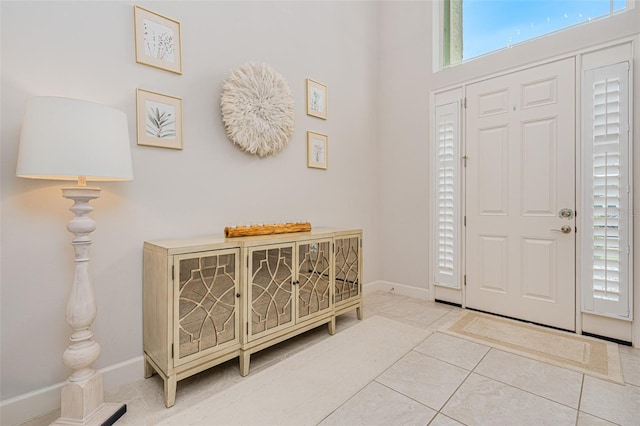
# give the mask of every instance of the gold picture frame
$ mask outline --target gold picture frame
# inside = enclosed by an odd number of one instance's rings
[[[328,107],[327,86],[311,79],[306,79],[307,97],[307,114],[316,117],[327,120]]]
[[[182,125],[182,99],[180,98],[149,91],[141,89],[137,89],[136,95],[137,139],[137,145],[150,146],[180,150],[183,148]]]
[[[181,34],[180,22],[143,8],[138,6],[134,6],[135,47],[136,55],[136,62],[142,64],[176,73],[182,75]]]
[[[310,168],[325,169],[326,171],[328,164],[328,136],[315,132],[307,131],[307,166]]]

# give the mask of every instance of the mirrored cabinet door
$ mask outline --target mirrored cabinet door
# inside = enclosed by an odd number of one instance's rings
[[[175,256],[174,262],[177,281],[174,307],[177,311],[175,317],[176,323],[174,341],[178,342],[175,356],[177,363],[185,362],[206,351],[219,349],[239,342],[239,280],[238,249]]]
[[[343,302],[360,297],[360,237],[354,236],[345,238],[336,238],[334,255],[335,263],[335,301],[336,305]]]
[[[249,313],[250,317],[249,330],[249,339],[264,336],[279,330],[294,322],[294,306],[293,289],[294,267],[294,244],[276,245],[250,249],[249,256],[249,285],[250,299]]]
[[[298,276],[297,280],[298,302],[298,319],[302,320],[313,317],[317,313],[332,309],[331,272],[330,262],[331,256],[331,244],[330,240],[305,243],[299,243],[297,252],[298,254]]]

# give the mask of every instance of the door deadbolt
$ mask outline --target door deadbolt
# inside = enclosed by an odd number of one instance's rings
[[[573,210],[566,208],[564,208],[559,211],[559,217],[565,219],[570,219],[574,217],[574,213]]]

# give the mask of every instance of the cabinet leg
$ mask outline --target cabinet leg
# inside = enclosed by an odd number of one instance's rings
[[[246,377],[249,373],[250,357],[250,353],[245,351],[241,351],[240,357],[240,373],[242,377]]]
[[[144,362],[144,378],[150,378],[155,372],[155,371],[151,364],[150,364],[145,355]]]
[[[358,320],[362,320],[363,316],[362,308],[362,304],[360,304],[356,309],[357,318]]]
[[[328,330],[330,335],[334,335],[336,332],[336,320],[334,316],[328,324]]]
[[[176,390],[177,384],[176,375],[173,375],[164,380],[164,402],[166,407],[169,408],[175,404]]]

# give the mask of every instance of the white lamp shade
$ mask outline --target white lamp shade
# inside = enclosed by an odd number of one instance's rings
[[[22,177],[44,179],[75,180],[81,177],[95,181],[133,180],[129,134],[126,115],[117,109],[85,101],[55,97],[35,97],[28,101],[22,127],[16,175]]]

